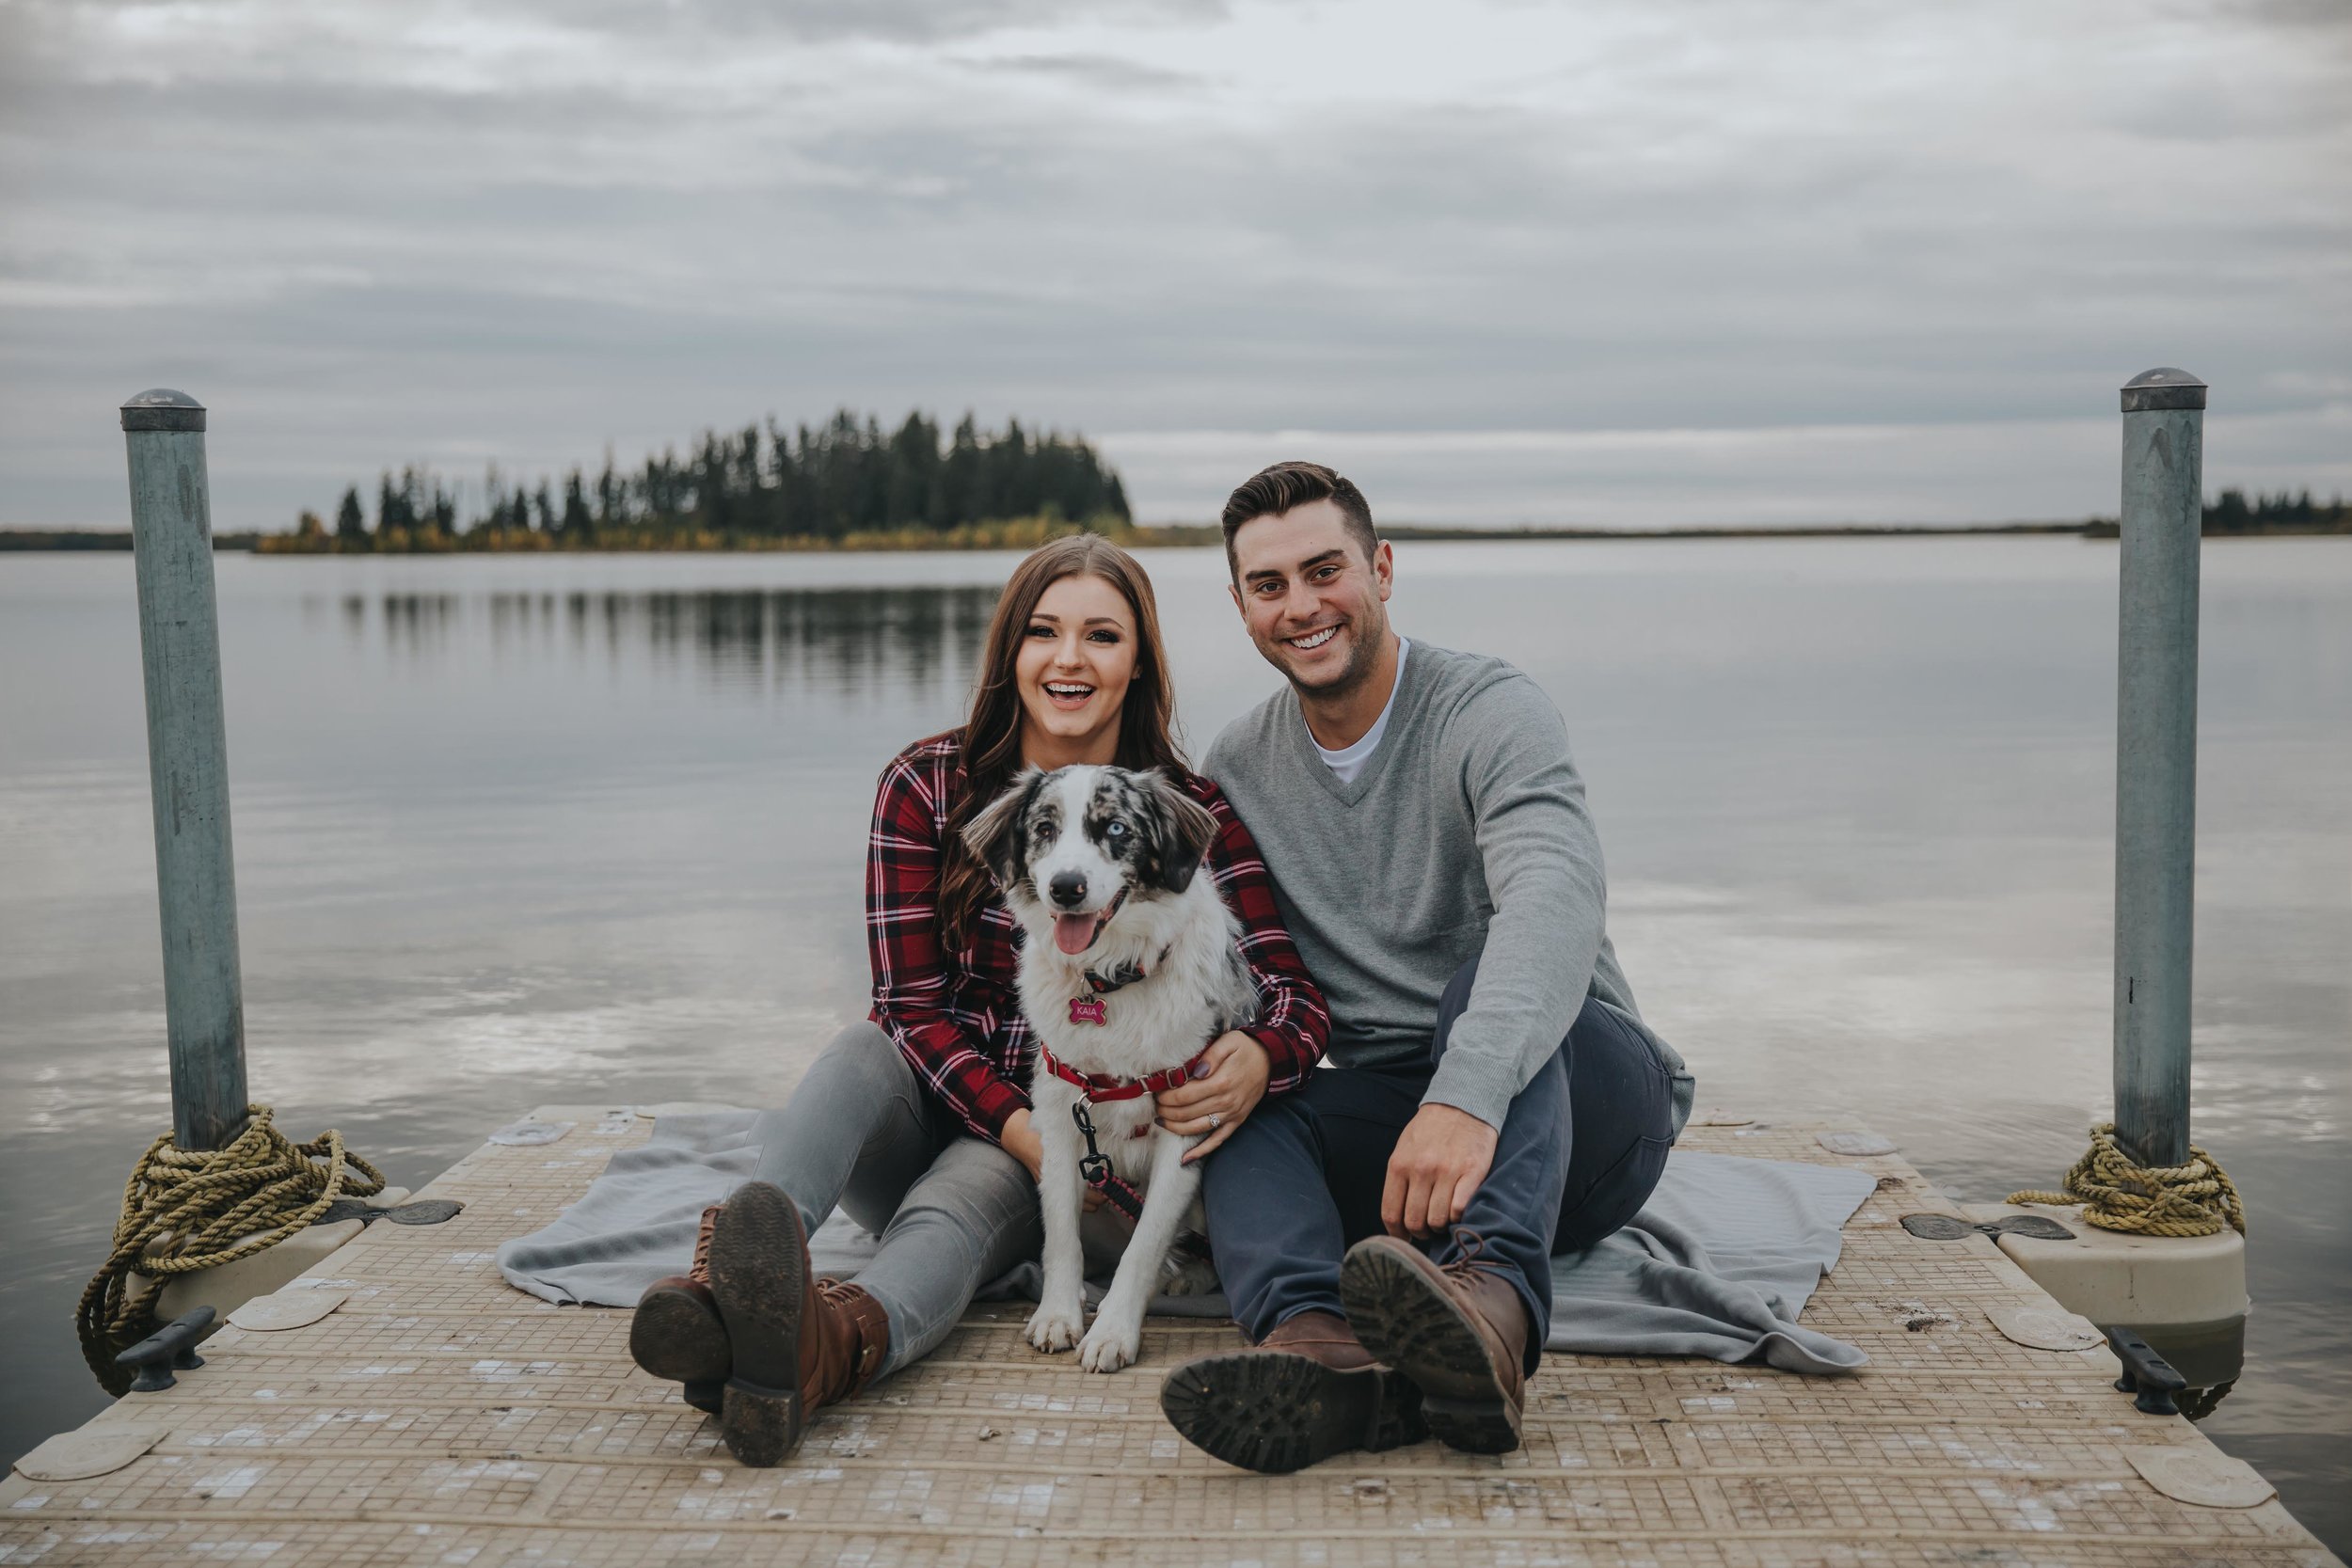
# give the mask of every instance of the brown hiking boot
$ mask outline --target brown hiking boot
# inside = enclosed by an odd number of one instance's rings
[[[1481,1241],[1474,1233],[1459,1232],[1468,1239],[1463,1257],[1441,1267],[1408,1243],[1387,1236],[1371,1237],[1349,1249],[1341,1268],[1342,1299],[1367,1349],[1418,1386],[1430,1431],[1449,1446],[1470,1452],[1501,1453],[1519,1447],[1524,1399],[1524,1355],[1529,1328],[1527,1310],[1509,1279],[1483,1257]]]
[[[890,1333],[882,1303],[852,1283],[813,1277],[801,1214],[790,1197],[771,1183],[753,1181],[737,1190],[717,1216],[708,1271],[714,1299],[730,1343],[733,1363],[724,1390],[721,1433],[731,1451],[747,1466],[777,1465],[796,1448],[814,1410],[850,1397],[872,1379],[886,1358]]]
[[[720,1408],[720,1392],[730,1370],[731,1354],[725,1328],[720,1317],[710,1287],[709,1257],[718,1205],[704,1210],[691,1261],[686,1274],[664,1277],[647,1288],[633,1313],[629,1337],[630,1353],[638,1365],[655,1376],[683,1384],[686,1402],[716,1415]]]
[[[1229,1464],[1262,1473],[1290,1473],[1345,1450],[1384,1450],[1428,1436],[1414,1387],[1376,1362],[1343,1318],[1330,1313],[1310,1310],[1286,1319],[1255,1346],[1198,1358],[1172,1370],[1161,1391],[1162,1409],[1181,1436]]]

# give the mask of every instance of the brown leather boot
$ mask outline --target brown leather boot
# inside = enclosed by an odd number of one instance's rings
[[[1325,1311],[1306,1311],[1282,1322],[1256,1346],[1200,1357],[1173,1370],[1161,1389],[1162,1409],[1180,1434],[1205,1451],[1234,1465],[1263,1473],[1288,1473],[1352,1449],[1383,1450],[1427,1436],[1414,1387],[1377,1363],[1343,1318]]]
[[[777,1465],[796,1448],[814,1410],[853,1395],[879,1371],[888,1353],[888,1323],[882,1304],[855,1284],[813,1277],[803,1222],[792,1199],[772,1184],[754,1181],[739,1189],[723,1208],[715,1223],[709,1268],[713,1297],[730,1341],[732,1368],[724,1391],[721,1433],[731,1451],[746,1465]]]
[[[720,1410],[721,1391],[731,1369],[731,1354],[726,1331],[717,1310],[709,1281],[709,1256],[719,1205],[704,1210],[691,1262],[686,1274],[665,1277],[647,1288],[633,1313],[628,1344],[635,1362],[652,1375],[683,1384],[686,1402],[714,1414]]]
[[[1408,1243],[1386,1236],[1372,1237],[1352,1246],[1342,1264],[1340,1294],[1367,1349],[1418,1386],[1431,1433],[1452,1448],[1483,1454],[1511,1451],[1520,1444],[1524,1396],[1524,1354],[1530,1326],[1525,1307],[1510,1280],[1481,1255],[1479,1237],[1468,1232],[1464,1257],[1441,1267]]]

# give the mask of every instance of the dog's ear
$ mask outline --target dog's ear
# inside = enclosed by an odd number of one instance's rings
[[[1024,769],[997,798],[971,819],[962,830],[963,840],[978,861],[988,869],[1001,890],[1010,890],[1024,876],[1021,859],[1023,830],[1028,806],[1045,775],[1033,766]]]
[[[1148,869],[1149,880],[1170,893],[1181,894],[1190,885],[1218,831],[1215,816],[1155,768],[1136,775],[1143,797],[1159,819],[1159,831],[1154,835],[1154,864]]]

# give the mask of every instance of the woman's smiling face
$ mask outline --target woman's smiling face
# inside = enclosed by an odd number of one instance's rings
[[[1075,763],[1108,763],[1116,759],[1121,707],[1136,669],[1135,615],[1122,594],[1109,582],[1085,572],[1053,581],[1042,593],[1024,632],[1015,664],[1015,682],[1024,709],[1022,749],[1026,761],[1048,768]]]

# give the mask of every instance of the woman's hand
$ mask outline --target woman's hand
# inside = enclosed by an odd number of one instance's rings
[[[1041,1177],[1042,1143],[1032,1125],[1031,1111],[1025,1106],[1014,1110],[1007,1119],[999,1136],[1000,1147],[1023,1164],[1034,1182]]]
[[[1201,1055],[1207,1074],[1157,1096],[1157,1125],[1181,1135],[1206,1134],[1205,1138],[1184,1156],[1186,1164],[1199,1161],[1230,1138],[1264,1096],[1270,1075],[1270,1057],[1264,1046],[1247,1033],[1232,1031],[1216,1038]]]
[[[1041,1175],[1042,1143],[1033,1126],[1030,1109],[1025,1107],[1017,1109],[1009,1117],[1000,1135],[1000,1146],[1026,1167],[1033,1180],[1041,1180]],[[1084,1212],[1091,1212],[1101,1207],[1105,1200],[1102,1191],[1089,1187],[1085,1190],[1082,1200]]]

